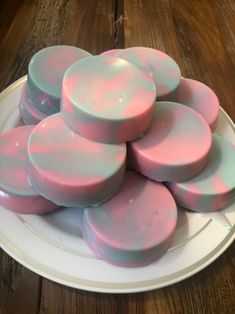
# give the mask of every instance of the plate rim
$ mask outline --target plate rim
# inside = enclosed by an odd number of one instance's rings
[[[13,243],[0,231],[0,247],[9,255],[18,262],[35,273],[48,279],[67,286],[92,292],[113,293],[132,293],[149,291],[165,287],[181,281],[190,277],[199,272],[208,266],[220,256],[232,243],[235,239],[235,224],[233,227],[222,241],[211,251],[205,256],[198,261],[187,267],[175,273],[158,278],[131,283],[120,283],[100,282],[76,277],[75,279],[69,275],[53,269],[39,262],[26,254]],[[10,248],[14,248],[14,252],[10,249]]]
[[[19,248],[0,230],[0,247],[10,256],[25,267],[37,274],[51,280],[67,286],[88,291],[108,293],[131,293],[148,291],[168,286],[181,281],[192,276],[208,266],[214,261],[231,245],[235,238],[235,224],[230,231],[216,247],[206,255],[191,265],[181,270],[174,273],[153,279],[139,281],[132,283],[115,283],[94,281],[77,277],[75,278],[69,275],[53,269],[50,267],[36,260],[32,257],[27,255]],[[0,94],[0,102],[4,99],[27,79],[27,75],[25,75],[4,89]],[[225,117],[234,131],[235,131],[235,125],[232,120],[223,108],[221,106],[220,111]]]

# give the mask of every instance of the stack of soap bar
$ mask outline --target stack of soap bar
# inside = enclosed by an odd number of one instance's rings
[[[27,146],[28,138],[33,128],[32,126],[22,126],[9,131],[0,136],[0,204],[15,212],[26,214],[42,214],[53,210],[58,207],[58,206],[38,194],[29,184],[27,177]]]
[[[81,223],[81,228],[83,236],[92,250],[100,257],[115,265],[130,267],[140,267],[151,263],[155,261],[166,252],[169,247],[175,231],[177,220],[177,210],[175,202],[172,196],[165,186],[161,184],[147,179],[133,172],[127,171],[124,183],[121,187],[119,192],[111,199],[96,209],[87,208],[83,211]]]
[[[60,103],[62,79],[66,70],[75,62],[91,55],[91,54],[79,48],[70,46],[53,46],[41,50],[33,56],[29,64],[27,81],[26,85],[27,87],[23,89],[20,104],[20,112],[23,122],[30,124],[35,124],[43,118],[60,110]]]
[[[28,145],[29,166],[28,170],[29,174],[29,179],[33,187],[42,195],[48,199],[59,205],[84,207],[85,206],[96,206],[112,196],[119,188],[123,180],[126,156],[126,144],[113,145],[95,142],[84,138],[70,129],[64,122],[59,112],[41,121],[33,130],[29,138]]]
[[[180,69],[175,61],[171,57],[164,53],[158,50],[150,48],[142,47],[134,47],[130,48],[124,49],[117,53],[116,56],[132,62],[136,65],[145,73],[151,76],[156,84],[157,96],[157,100],[171,100],[174,96],[180,83],[181,75]]]
[[[96,141],[107,143],[121,143],[129,141],[142,136],[149,127],[152,120],[153,107],[156,96],[156,90],[153,80],[140,71],[134,64],[122,59],[103,55],[87,58],[72,65],[65,73],[63,82],[61,104],[61,114],[66,124],[77,133],[86,138]]]
[[[81,217],[81,228],[84,239],[97,256],[115,265],[130,267],[144,266],[154,262],[166,252],[174,235],[177,219],[176,203],[187,208],[202,212],[215,211],[230,205],[235,199],[235,147],[217,135],[210,133],[215,129],[219,106],[218,99],[211,89],[198,81],[182,78],[179,67],[172,58],[157,50],[141,47],[107,51],[98,56],[92,56],[79,48],[63,46],[58,46],[45,49],[37,53],[30,62],[28,80],[22,89],[20,108],[22,119],[27,123],[36,123],[36,127],[28,126],[10,131],[0,137],[0,203],[13,211],[27,213],[41,213],[49,211],[60,205],[84,207]],[[126,153],[128,153],[128,163],[135,171],[125,171]]]

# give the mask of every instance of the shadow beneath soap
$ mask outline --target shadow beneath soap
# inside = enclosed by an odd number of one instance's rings
[[[15,127],[25,126],[23,125],[25,125],[21,119],[20,116],[16,118],[15,123]]]
[[[177,91],[175,95],[176,101],[180,103],[185,104],[190,107],[192,106],[193,100],[193,94],[192,87],[188,84],[186,80],[182,79],[184,80],[181,80],[180,84]]]
[[[224,209],[222,209],[222,213],[224,211],[226,213],[234,213],[235,211],[235,195],[232,199],[232,203]]]
[[[61,208],[53,212],[46,214],[40,217],[44,220],[44,222],[49,224],[55,228],[69,235],[82,238],[82,235],[80,229],[80,225],[82,208],[78,208],[72,207],[71,208],[61,207]]]

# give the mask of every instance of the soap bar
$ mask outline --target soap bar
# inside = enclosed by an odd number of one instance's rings
[[[143,47],[131,47],[123,50],[116,54],[116,57],[119,57],[134,63],[136,65],[143,71],[152,77],[156,85],[157,96],[157,100],[172,100],[172,98],[175,94],[180,83],[181,75],[180,69],[176,62],[169,56],[163,52],[155,49]]]
[[[150,128],[143,137],[132,142],[130,142],[128,147],[129,163],[138,171],[152,179],[160,181],[182,182],[198,174],[203,169],[207,162],[212,140],[211,132],[208,125],[199,113],[184,105],[172,102],[160,101],[155,104],[154,118]]]
[[[62,80],[65,72],[73,63],[86,57],[91,56],[91,54],[86,51],[76,47],[68,46],[52,46],[43,49],[39,51],[34,55],[30,61],[28,68],[28,76],[27,81],[29,89],[29,96],[34,105],[40,110],[48,114],[51,114],[60,111],[60,104],[61,90]]]
[[[216,127],[219,111],[219,101],[215,93],[206,85],[198,81],[191,79],[186,78],[182,78],[177,92],[177,96],[175,97],[175,101],[183,104],[188,106],[197,111],[201,114],[206,121],[210,127],[213,132]]]
[[[28,141],[29,169],[29,178],[32,185],[40,194],[59,205],[71,207],[97,206],[116,192],[122,183],[125,169],[126,149],[126,144],[112,145],[95,142],[88,140],[73,132],[64,122],[59,112],[41,121],[33,130]]]
[[[186,208],[201,212],[212,212],[228,206],[235,201],[235,146],[216,134],[213,135],[212,147],[209,156],[209,160],[207,165],[200,174],[187,181],[180,183],[168,183],[168,186],[172,192],[178,204]]]
[[[121,49],[113,49],[105,51],[99,55],[104,55],[113,56],[113,57],[119,52],[123,50]]]
[[[49,115],[41,111],[36,107],[34,105],[29,98],[28,93],[28,88],[26,83],[25,83],[22,85],[20,102],[19,104],[20,116],[23,122],[27,125],[33,125],[37,124],[42,120],[48,116]]]
[[[26,214],[42,214],[53,210],[58,207],[58,206],[39,195],[29,184],[27,177],[27,171],[26,167],[27,159],[27,144],[28,138],[34,126],[23,126],[11,130],[5,133],[0,135],[0,204],[5,207],[15,212]]]
[[[154,83],[151,78],[142,73],[136,66],[129,62],[119,58],[106,56],[105,55],[87,58],[74,64],[66,71],[63,82],[61,105],[61,113],[66,124],[77,133],[84,137],[95,141],[107,143],[122,143],[140,137],[149,128],[152,118],[153,108],[156,95],[156,91]]]
[[[112,264],[127,267],[139,267],[147,265],[159,259],[168,249],[172,240],[176,226],[177,220],[177,208],[174,200],[171,194],[163,184],[152,181],[132,171],[126,171],[125,180],[118,193],[111,199],[95,209],[89,208],[85,208],[82,214],[81,221],[81,229],[84,239],[93,252],[99,257]]]

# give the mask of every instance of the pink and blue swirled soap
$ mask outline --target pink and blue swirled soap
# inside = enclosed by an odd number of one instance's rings
[[[133,64],[120,58],[102,55],[84,59],[72,65],[65,73],[63,82],[61,102],[61,114],[67,125],[82,136],[98,142],[111,143],[123,143],[142,136],[150,126],[152,120],[154,103],[156,96],[156,89],[152,78],[146,75]]]
[[[42,214],[53,210],[59,206],[57,205],[41,196],[41,195],[32,188],[27,179],[28,174],[27,171],[27,146],[28,138],[33,129],[33,126],[22,126],[11,130],[1,135],[0,136],[0,204],[14,212],[26,214]]]
[[[22,119],[26,124],[35,124],[39,121],[41,121],[43,117],[58,112],[60,109],[60,102],[62,81],[65,71],[75,62],[91,55],[91,54],[84,50],[73,46],[62,46],[58,45],[58,46],[47,47],[37,52],[31,59],[28,67],[27,86],[22,92],[20,111]]]
[[[81,229],[84,239],[93,252],[99,257],[112,264],[124,267],[141,267],[154,262],[167,252],[175,233],[177,222],[177,204],[198,212],[217,211],[233,203],[235,199],[235,146],[212,132],[215,130],[219,111],[219,100],[215,93],[206,85],[198,81],[182,77],[180,69],[175,60],[165,53],[155,49],[142,47],[135,47],[124,49],[112,49],[101,54],[94,56],[80,48],[68,46],[53,46],[41,50],[32,57],[29,65],[27,82],[23,84],[19,106],[22,120],[27,124],[37,124],[14,129],[0,136],[0,203],[14,212],[42,214],[61,206],[70,207],[82,207],[81,222]],[[132,171],[126,171],[126,163],[131,167]]]

